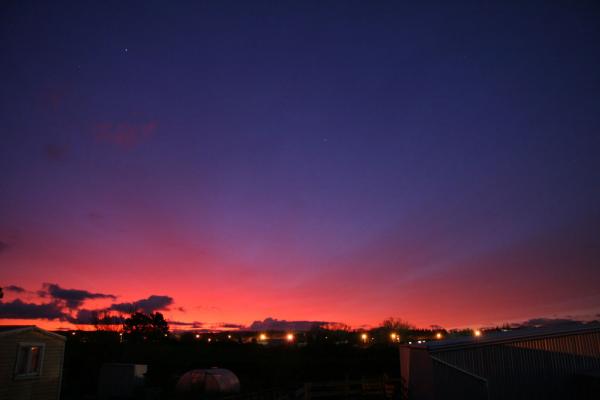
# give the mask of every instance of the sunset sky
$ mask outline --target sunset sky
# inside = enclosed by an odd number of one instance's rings
[[[383,1],[70,2],[3,1],[0,7],[0,282],[5,294],[0,304],[0,324],[26,323],[55,328],[84,324],[92,310],[136,308],[163,312],[170,321],[196,327],[245,326],[268,317],[290,321],[335,321],[356,327],[377,324],[387,317],[400,317],[419,326],[477,326],[542,317],[596,318],[600,313],[600,8],[597,2],[467,2],[463,4]]]

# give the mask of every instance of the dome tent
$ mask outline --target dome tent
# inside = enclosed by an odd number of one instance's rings
[[[235,394],[240,392],[240,382],[236,375],[231,370],[220,368],[216,368],[190,370],[181,376],[176,385],[176,391],[181,397],[188,398],[197,398],[203,396],[209,396]]]

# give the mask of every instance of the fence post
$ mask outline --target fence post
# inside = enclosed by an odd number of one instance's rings
[[[344,398],[347,400],[348,400],[350,391],[350,384],[348,375],[347,374],[345,378],[344,393]]]
[[[304,384],[304,399],[306,400],[310,400],[311,396],[311,383],[309,382]]]

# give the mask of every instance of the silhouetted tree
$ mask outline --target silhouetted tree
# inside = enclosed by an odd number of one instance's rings
[[[4,298],[3,297],[3,294],[2,287],[0,287],[0,299]]]
[[[133,312],[131,316],[125,319],[123,323],[123,331],[128,341],[137,341],[150,340],[154,341],[164,339],[169,332],[169,328],[168,324],[160,312],[146,314],[142,312]]]
[[[385,328],[390,330],[403,331],[407,331],[411,329],[414,329],[414,326],[408,322],[399,318],[394,318],[390,317],[382,322],[381,326]]]
[[[97,331],[119,332],[123,325],[124,319],[122,315],[113,315],[107,311],[97,311],[92,313],[91,321]]]
[[[407,339],[415,328],[412,324],[400,318],[394,318],[390,317],[381,323],[380,327],[371,330],[371,334],[379,341],[383,341],[391,339],[390,335],[393,333],[399,335],[399,339],[393,339],[403,341]]]

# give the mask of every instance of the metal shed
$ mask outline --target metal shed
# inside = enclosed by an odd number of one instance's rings
[[[600,369],[600,324],[591,324],[575,327],[521,329],[475,337],[401,346],[400,351],[402,376],[404,384],[404,390],[409,400],[462,399],[549,399],[600,398],[597,381],[593,378]]]

